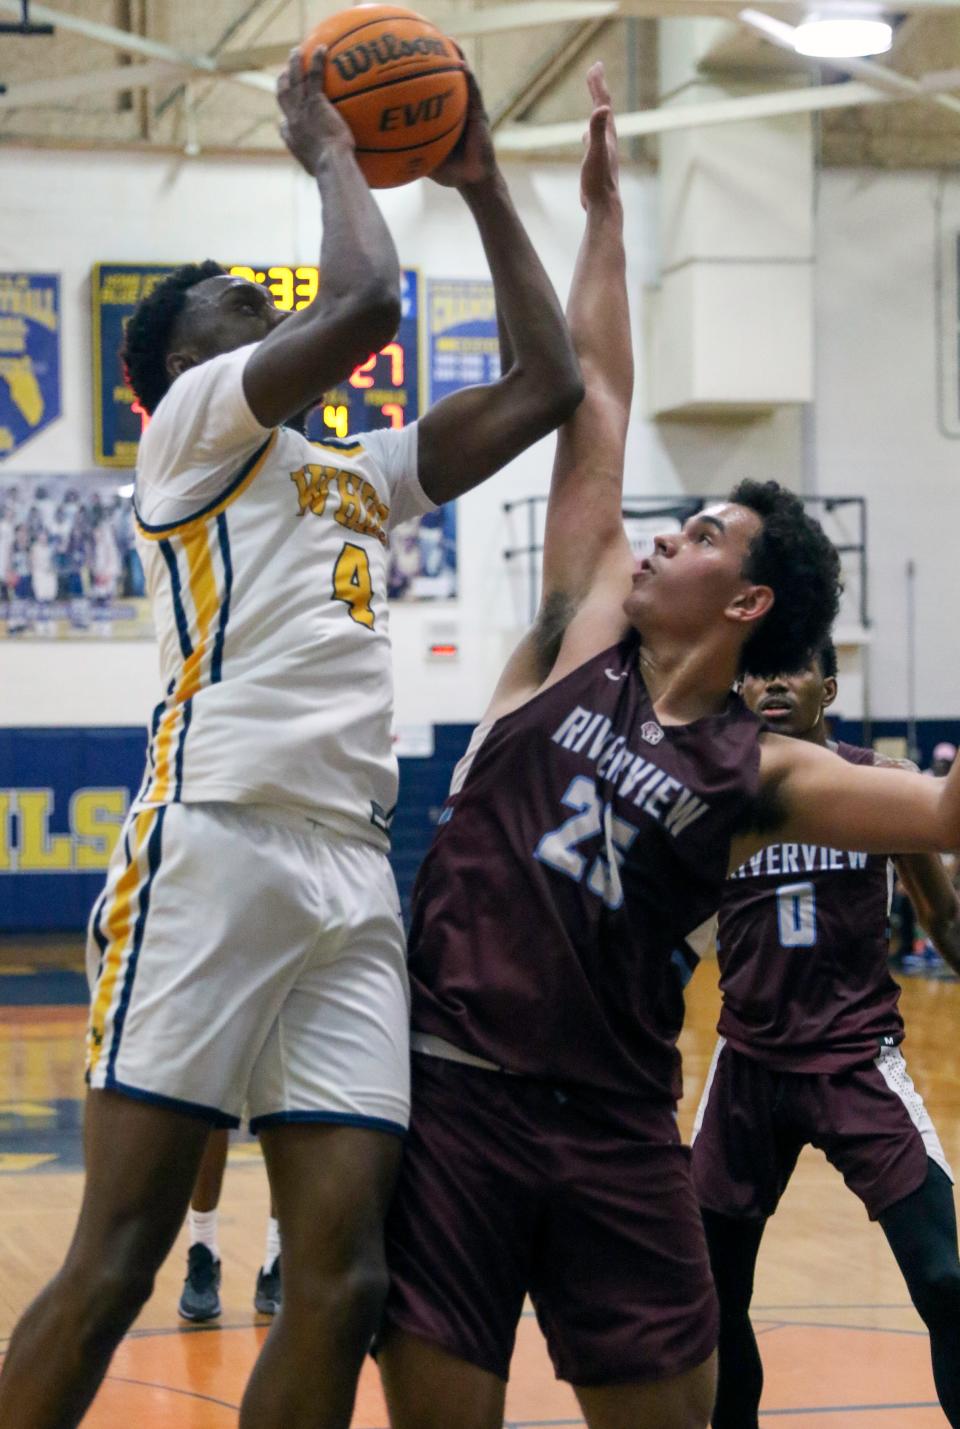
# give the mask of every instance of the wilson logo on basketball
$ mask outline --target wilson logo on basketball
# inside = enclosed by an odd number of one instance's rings
[[[347,83],[374,68],[417,56],[448,55],[444,39],[421,36],[410,39],[403,39],[389,32],[374,39],[360,43],[332,57],[332,62],[342,80]]]
[[[441,118],[446,101],[451,98],[454,90],[450,89],[439,94],[429,96],[416,102],[384,108],[380,116],[379,131],[384,132],[400,128],[412,128],[423,122],[436,120]]]

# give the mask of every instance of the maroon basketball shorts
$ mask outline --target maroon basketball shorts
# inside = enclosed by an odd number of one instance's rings
[[[701,1222],[690,1174],[689,1150],[680,1144],[673,1107],[647,1104],[614,1115],[600,1093],[567,1090],[418,1053],[413,1059],[412,1119],[398,1187],[387,1225],[387,1252],[391,1278],[386,1321],[506,1380],[525,1296],[529,1292],[558,1377],[583,1386],[661,1380],[689,1370],[707,1359],[717,1344],[717,1309]]]
[[[938,1138],[922,1100],[909,1077],[899,1048],[884,1047],[875,1059],[839,1073],[782,1072],[770,1069],[719,1040],[695,1123],[693,1138],[693,1178],[701,1205],[717,1213],[734,1217],[766,1217],[774,1212],[805,1144],[820,1148],[862,1202],[872,1220],[924,1183],[929,1156],[953,1179]]]

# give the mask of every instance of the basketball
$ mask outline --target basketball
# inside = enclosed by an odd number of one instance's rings
[[[462,132],[469,100],[464,61],[454,43],[427,19],[404,7],[366,3],[338,13],[320,23],[300,45],[305,66],[318,46],[327,46],[325,91],[355,135],[358,164],[372,188],[395,187],[430,174],[450,153]]]

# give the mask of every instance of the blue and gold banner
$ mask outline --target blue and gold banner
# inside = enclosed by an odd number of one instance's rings
[[[428,281],[428,324],[430,395],[431,403],[466,386],[494,381],[500,376],[500,354],[493,283],[488,280],[441,279]]]
[[[488,280],[430,279],[427,286],[427,363],[430,405],[465,387],[495,381],[501,373],[493,284]],[[452,599],[458,595],[457,526],[456,503],[450,502],[431,514],[405,524],[392,534],[389,594],[392,600]]]
[[[94,900],[102,888],[109,859],[142,780],[146,746],[145,729],[129,727],[0,728],[0,934],[83,928]],[[414,878],[431,840],[437,810],[443,803],[453,770],[467,746],[471,725],[434,726],[422,748],[407,752],[399,745],[403,795],[393,825],[391,859],[407,917]]]
[[[61,415],[61,373],[60,340],[61,316],[59,275],[50,273],[0,272],[0,460],[16,451],[29,439],[47,427]]]

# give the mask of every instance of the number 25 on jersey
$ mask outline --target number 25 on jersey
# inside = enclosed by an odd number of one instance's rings
[[[533,855],[543,863],[579,883],[586,877],[586,887],[613,911],[624,903],[619,868],[638,831],[636,827],[612,813],[611,805],[602,801],[591,778],[581,775],[574,778],[562,798],[562,804],[576,812],[559,827],[543,836]],[[582,851],[583,845],[594,846],[597,840],[602,840],[602,847],[591,862],[588,851]]]

